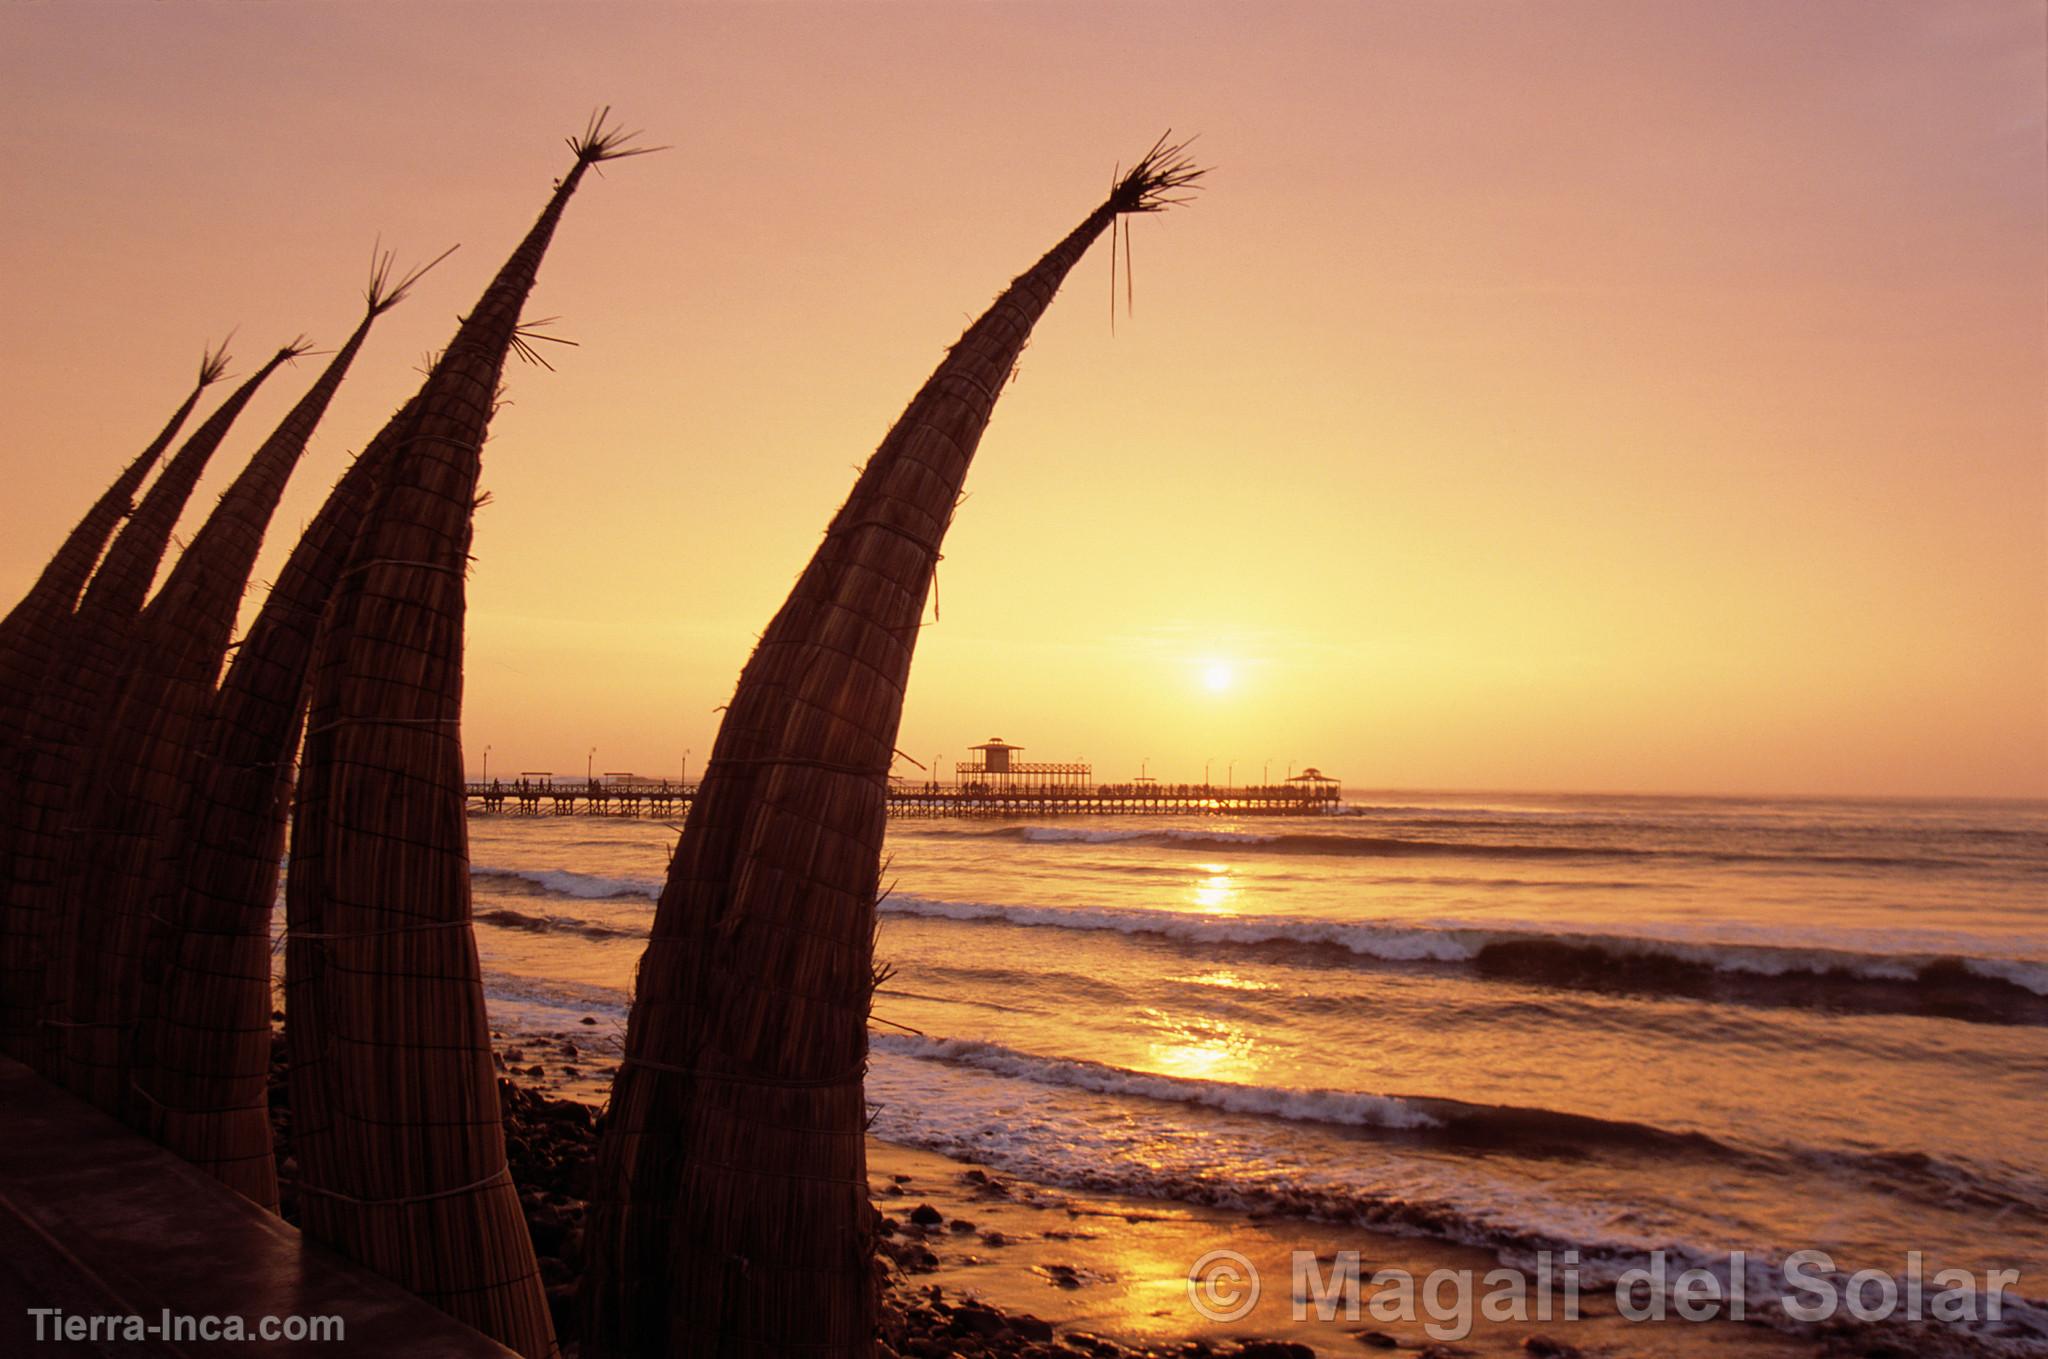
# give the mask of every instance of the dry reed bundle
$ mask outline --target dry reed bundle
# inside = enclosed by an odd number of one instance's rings
[[[1009,287],[957,342],[876,451],[742,673],[672,865],[637,980],[624,1061],[615,1081],[598,1161],[587,1247],[584,1354],[597,1357],[682,1353],[869,1354],[876,1306],[865,1164],[863,1087],[886,786],[912,653],[939,550],[979,438],[1034,324],[1088,246],[1121,214],[1161,210],[1202,173],[1163,138],[1085,221]]]
[[[278,1194],[266,1088],[270,1060],[271,924],[310,664],[319,623],[369,504],[378,472],[412,416],[408,405],[347,469],[304,532],[235,653],[195,747],[182,800],[156,879],[133,1056],[129,1120],[164,1145],[267,1209],[276,1210]]]
[[[46,1072],[102,1108],[118,1114],[126,1098],[129,1048],[140,999],[140,968],[161,845],[188,783],[191,746],[199,719],[210,705],[249,575],[285,486],[376,319],[403,299],[417,274],[393,281],[387,255],[374,259],[364,315],[352,335],[232,482],[131,630],[122,681],[101,734],[85,756],[58,871],[57,949],[45,979]]]
[[[555,1351],[550,1316],[504,1148],[493,1060],[473,936],[459,734],[465,574],[483,441],[521,309],[566,202],[591,166],[632,153],[598,116],[572,145],[576,158],[541,215],[434,366],[384,475],[321,627],[295,802],[287,895],[286,1014],[293,1064],[290,1077],[306,1231],[529,1357]]]
[[[115,528],[134,508],[134,496],[205,390],[223,375],[227,359],[225,349],[204,352],[196,384],[155,439],[136,457],[73,529],[26,595],[0,624],[0,884],[6,882],[19,815],[17,762],[35,700],[65,635],[82,590]],[[0,937],[0,967],[12,954],[12,945]],[[0,930],[4,928],[6,888],[0,885]]]
[[[279,365],[301,352],[296,345],[284,348],[222,403],[171,459],[115,539],[89,581],[76,610],[62,628],[48,673],[65,681],[41,685],[32,700],[16,762],[13,823],[0,884],[0,1051],[22,1060],[41,1062],[40,1004],[59,914],[54,898],[68,814],[82,752],[91,746],[120,677],[128,634],[147,595],[178,518],[209,459],[258,387]]]
[[[0,770],[9,766],[19,745],[29,705],[44,676],[64,620],[68,618],[115,528],[130,511],[145,478],[183,425],[205,388],[222,377],[228,357],[224,350],[204,353],[196,384],[155,439],[128,466],[71,531],[22,600],[0,622]]]

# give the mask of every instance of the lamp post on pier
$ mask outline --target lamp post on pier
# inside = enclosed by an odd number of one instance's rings
[[[484,784],[488,785],[488,757],[492,748],[488,743],[483,749],[482,762],[481,780]]]

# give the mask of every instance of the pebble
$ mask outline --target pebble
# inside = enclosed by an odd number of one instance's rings
[[[1580,1351],[1575,1347],[1547,1335],[1533,1334],[1522,1340],[1522,1348],[1537,1359],[1580,1359]]]

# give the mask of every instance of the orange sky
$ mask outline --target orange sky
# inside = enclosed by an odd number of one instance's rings
[[[675,770],[688,747],[700,765],[740,664],[868,452],[969,316],[1095,204],[1111,175],[1166,126],[1197,131],[1217,174],[1195,208],[1136,224],[1136,314],[1108,333],[1108,257],[1098,246],[1040,328],[984,442],[939,575],[940,623],[923,634],[901,745],[922,760],[998,733],[1045,759],[1092,758],[1100,776],[1222,777],[1315,762],[1359,786],[2048,795],[2048,454],[2043,405],[2048,245],[2044,8],[2040,3],[1090,4],[7,6],[0,14],[7,326],[0,330],[8,493],[0,503],[0,590],[17,595],[65,527],[180,397],[203,342],[238,324],[238,373],[295,332],[342,339],[374,237],[415,258],[464,247],[378,328],[291,491],[258,574],[265,582],[343,461],[402,399],[567,165],[560,138],[606,101],[673,151],[611,168],[573,202],[531,307],[581,343],[548,372],[518,368],[488,451],[471,600],[467,742],[498,771]],[[316,369],[276,377],[223,452],[183,531]]]

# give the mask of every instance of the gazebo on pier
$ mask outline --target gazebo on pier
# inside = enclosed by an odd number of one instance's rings
[[[1338,779],[1325,775],[1317,767],[1309,766],[1301,773],[1286,780],[1287,784],[1300,790],[1307,801],[1333,803],[1340,800],[1341,789]]]

